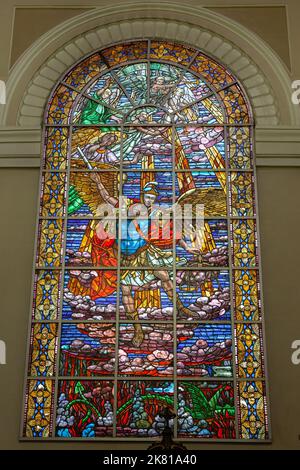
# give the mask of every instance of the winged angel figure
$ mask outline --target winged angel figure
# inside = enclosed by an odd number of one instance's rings
[[[93,300],[111,295],[117,288],[117,276],[118,250],[120,250],[120,256],[121,266],[126,268],[122,272],[120,284],[125,312],[128,319],[139,320],[134,300],[134,289],[149,288],[150,282],[159,281],[168,298],[173,302],[173,282],[168,268],[173,268],[173,230],[172,223],[169,219],[163,227],[159,227],[160,232],[153,228],[153,220],[160,224],[155,216],[155,202],[159,193],[156,181],[148,181],[141,189],[141,200],[130,198],[122,199],[122,209],[118,197],[121,183],[119,173],[106,171],[103,172],[71,172],[71,183],[76,189],[81,198],[88,206],[95,219],[90,221],[85,231],[79,251],[90,253],[92,266],[106,267],[105,271],[99,269],[90,286],[83,289],[78,279],[72,279],[68,286],[71,292],[90,296]],[[142,205],[146,208],[145,219],[139,217],[138,220],[127,219],[121,220],[121,230],[119,230],[118,222],[119,212],[124,210],[124,203],[127,210],[135,204]],[[186,318],[193,316],[193,312],[186,308],[177,295],[176,300],[178,315]],[[138,347],[143,340],[143,332],[140,323],[134,323],[135,335],[132,343]],[[182,238],[176,241],[186,252],[195,253],[200,251],[190,247]],[[110,170],[116,168],[109,164],[97,163],[97,169]],[[117,223],[106,218],[113,215],[117,217]]]

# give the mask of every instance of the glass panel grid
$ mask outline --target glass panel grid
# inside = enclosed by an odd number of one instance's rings
[[[149,75],[154,57],[182,67],[175,80],[179,88],[185,73],[198,55],[197,68],[204,58],[195,51],[192,57],[186,55],[189,50],[174,44],[170,50],[162,43],[149,41],[145,57],[144,42],[128,44],[123,53],[121,44],[100,55],[108,69],[113,65],[112,80],[121,91],[115,98],[102,94],[98,104],[87,111],[95,117],[83,127],[66,126],[81,97],[75,93],[77,73],[80,81],[77,91],[85,96],[91,81],[83,83],[78,66],[66,100],[66,112],[57,109],[64,101],[62,93],[68,85],[61,87],[51,106],[42,179],[44,191],[41,204],[33,308],[32,346],[28,366],[28,384],[23,437],[102,439],[132,439],[157,437],[163,425],[158,411],[165,406],[175,409],[174,434],[184,440],[221,439],[229,440],[268,439],[268,429],[264,369],[261,307],[255,210],[250,119],[240,88],[232,83],[230,74],[221,73],[221,65],[211,81],[203,78],[207,85],[218,89],[216,105],[207,104],[205,95],[198,101],[205,104],[204,122],[193,126],[195,107],[190,99],[190,124],[178,124],[174,106],[175,95],[165,76],[156,75],[151,81]],[[99,243],[99,237],[103,230],[99,223],[97,192],[104,198],[103,183],[109,186],[113,205],[120,195],[135,203],[142,198],[141,188],[148,186],[152,192],[164,184],[162,202],[174,203],[192,193],[201,194],[210,208],[205,215],[201,258],[189,257],[184,264],[178,248],[177,226],[172,216],[168,222],[172,229],[164,242],[147,239],[148,251],[143,250],[143,223],[138,226],[140,238],[132,253],[132,244],[126,242],[123,231],[128,222],[119,210],[114,235]],[[113,109],[111,100],[130,101],[132,105],[142,100],[138,81],[145,76],[145,102],[159,90],[164,104],[172,97],[170,121],[166,114],[160,124],[150,108],[136,112],[130,128]],[[138,67],[134,85],[117,64],[139,57],[147,66],[140,76]],[[213,124],[219,106],[221,96],[224,101],[229,123]],[[210,187],[223,193],[223,200],[215,195],[210,203],[209,195]],[[221,257],[226,233],[229,256]],[[91,80],[104,73],[92,67]],[[212,416],[212,402],[219,417]],[[215,85],[218,75],[225,82]],[[41,381],[40,376],[55,377]],[[177,108],[182,109],[179,95]],[[36,395],[38,411],[34,411]],[[219,247],[216,228],[220,233]],[[149,88],[155,83],[155,92]],[[194,228],[189,235],[193,240]]]

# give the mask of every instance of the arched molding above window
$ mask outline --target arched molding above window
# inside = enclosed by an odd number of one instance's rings
[[[177,2],[151,4],[151,9],[146,6],[144,2],[131,2],[126,4],[122,3],[89,11],[62,23],[45,34],[24,53],[12,69],[7,84],[7,103],[1,116],[1,126],[20,126],[24,128],[40,127],[44,108],[51,90],[62,74],[82,57],[96,50],[113,43],[130,39],[148,37],[169,39],[187,43],[214,57],[232,71],[243,86],[251,102],[257,128],[283,126],[296,127],[300,121],[298,106],[292,105],[290,78],[286,67],[273,50],[259,37],[241,25],[216,13],[203,8],[184,5]]]

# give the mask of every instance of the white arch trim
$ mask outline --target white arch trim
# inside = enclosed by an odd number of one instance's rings
[[[164,38],[188,43],[220,61],[234,73],[243,86],[251,102],[257,127],[296,126],[300,123],[300,115],[298,107],[292,104],[290,78],[287,68],[273,50],[261,39],[246,28],[230,19],[201,7],[182,6],[179,2],[165,3],[152,3],[149,7],[143,2],[121,3],[89,11],[63,22],[39,38],[19,59],[12,69],[7,84],[7,103],[0,117],[1,126],[40,127],[44,108],[50,92],[63,73],[73,64],[85,55],[113,43],[143,37]]]

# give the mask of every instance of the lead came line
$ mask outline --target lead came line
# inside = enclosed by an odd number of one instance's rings
[[[119,241],[118,245],[117,262],[117,292],[116,313],[115,336],[116,339],[115,344],[115,363],[114,386],[113,418],[113,436],[116,437],[117,435],[117,416],[118,402],[117,404],[118,396],[118,383],[119,361],[119,343],[120,321],[120,295],[121,273],[121,249],[122,227],[123,194],[123,154],[124,150],[123,145],[123,126],[121,129],[120,167],[119,188],[119,198],[118,196],[119,203],[118,220],[119,224],[118,229],[118,234],[117,234]]]
[[[227,126],[224,127],[225,151],[226,177],[226,184],[227,216],[228,245],[229,265],[230,293],[231,330],[232,346],[231,344],[232,356],[232,369],[233,379],[234,399],[235,421],[234,423],[235,427],[235,439],[237,439],[239,435],[238,418],[238,409],[237,404],[238,402],[237,387],[236,353],[235,346],[235,324],[234,320],[235,316],[233,296],[234,275],[233,266],[235,266],[233,259],[234,254],[233,251],[233,231],[231,231],[232,198],[230,193],[231,189],[230,180],[229,182],[230,174],[229,170],[230,151]]]
[[[59,384],[58,377],[60,374],[61,349],[62,331],[62,319],[63,305],[64,289],[65,267],[65,260],[67,241],[68,208],[69,193],[70,173],[71,161],[72,135],[73,127],[71,126],[68,138],[68,146],[66,158],[66,162],[67,168],[65,182],[66,191],[65,196],[65,208],[63,220],[62,230],[61,265],[61,274],[60,299],[57,333],[57,344],[56,363],[55,382],[54,405],[54,427],[53,431],[55,437],[56,433],[56,425],[57,413],[58,403],[57,405],[58,396],[59,390],[58,392]]]
[[[177,438],[178,436],[178,393],[177,388],[178,384],[177,379],[177,322],[176,283],[176,228],[176,218],[173,222],[173,226],[172,228],[173,232],[172,237],[173,261],[173,270],[172,274],[173,278],[173,373],[174,381],[173,379],[174,393],[174,408],[176,416],[174,420],[174,437]],[[174,124],[171,130],[172,134],[171,138],[172,142],[172,203],[175,208],[176,201],[176,175],[175,171],[176,165],[175,135],[176,130]]]
[[[255,220],[255,217],[233,217],[231,211],[232,199],[230,195],[231,188],[230,177],[232,171],[239,172],[254,173],[255,195],[256,193],[255,165],[252,169],[238,169],[229,167],[229,158],[230,152],[228,132],[230,128],[246,127],[252,130],[252,124],[229,124],[226,119],[227,124],[184,123],[180,124],[168,123],[145,123],[142,127],[166,127],[172,132],[172,168],[153,169],[156,174],[172,171],[172,204],[176,203],[176,179],[178,173],[193,172],[202,174],[217,171],[226,175],[226,189],[227,211],[225,217],[208,217],[204,220],[227,220],[227,226],[229,266],[222,267],[202,266],[190,267],[182,267],[176,265],[176,218],[173,218],[172,248],[173,252],[173,266],[165,270],[173,275],[173,315],[171,320],[143,320],[146,325],[152,323],[172,325],[173,331],[173,376],[161,375],[157,369],[155,376],[146,376],[146,380],[159,382],[168,381],[172,382],[174,387],[173,401],[176,412],[178,411],[177,342],[176,272],[180,269],[195,271],[213,271],[229,273],[230,283],[230,306],[231,316],[229,321],[206,320],[190,322],[179,320],[178,324],[187,324],[191,326],[195,323],[200,325],[231,325],[232,351],[232,368],[233,376],[229,378],[211,375],[207,377],[189,376],[183,376],[179,379],[192,383],[227,382],[233,384],[234,392],[235,420],[235,441],[239,443],[238,406],[238,385],[243,381],[250,381],[250,379],[240,378],[237,372],[235,341],[235,327],[239,324],[245,324],[244,320],[236,321],[234,311],[234,275],[236,271],[244,269],[258,272],[260,265],[253,267],[238,267],[233,264],[233,229],[231,225],[234,220]],[[71,156],[73,128],[113,127],[117,125],[121,130],[121,137],[120,168],[106,170],[118,172],[120,179],[119,197],[123,192],[123,174],[124,130],[128,127],[138,127],[140,124],[108,123],[83,125],[73,123],[69,124],[45,124],[44,130],[52,127],[69,129],[67,159],[67,170],[46,170],[47,149],[44,147],[45,164],[40,173],[41,182],[44,175],[63,172],[66,176],[65,183],[66,192],[64,204],[65,210],[63,217],[38,217],[37,230],[42,220],[62,220],[62,255],[61,266],[35,266],[33,273],[33,283],[35,278],[35,273],[42,271],[52,270],[59,273],[61,283],[60,288],[58,318],[53,321],[43,320],[39,321],[32,318],[32,309],[29,325],[29,333],[34,325],[44,323],[57,325],[57,347],[55,356],[56,366],[54,377],[49,378],[55,385],[53,400],[53,439],[61,440],[55,435],[59,386],[60,380],[95,380],[96,376],[88,377],[66,377],[62,375],[60,369],[62,325],[72,324],[77,325],[79,321],[70,320],[62,321],[64,282],[65,274],[75,266],[67,266],[65,257],[67,244],[67,228],[68,220],[97,220],[97,218],[78,216],[68,217],[68,206],[70,177],[71,171],[78,172],[83,170],[71,168]],[[176,170],[176,159],[175,136],[176,129],[181,127],[208,128],[223,127],[224,131],[225,159],[225,168],[203,168],[180,170]],[[112,381],[114,391],[113,414],[113,439],[118,440],[139,440],[134,437],[119,438],[117,428],[118,390],[120,381],[133,381],[138,382],[145,380],[145,376],[123,376],[119,374],[118,365],[118,353],[120,340],[121,272],[133,267],[121,266],[122,211],[119,206],[118,222],[119,220],[118,235],[119,241],[117,261],[116,312],[115,320],[108,321],[115,327],[115,370],[112,376],[100,375],[97,379]],[[150,59],[151,40],[147,38],[147,59],[128,62],[111,67],[100,51],[100,55],[108,68],[95,77],[79,91],[74,87],[62,81],[59,83],[78,93],[73,105],[72,116],[81,96],[97,103],[99,102],[88,95],[85,91],[95,84],[105,74],[110,74],[134,108],[138,109],[120,82],[117,76],[115,69],[134,63],[146,63],[146,86],[147,102],[143,106],[154,106],[150,101],[151,72],[150,65],[156,59]],[[176,112],[184,110],[211,96],[215,96],[224,116],[224,104],[221,100],[220,92],[238,84],[234,81],[188,104],[179,108]],[[211,85],[197,73],[191,71],[190,67],[200,53],[196,51],[186,66],[180,66],[182,70],[178,77],[177,86],[187,71],[200,78],[212,90]],[[26,391],[27,380],[45,380],[49,377],[31,377],[29,370],[29,353],[28,351],[24,387]],[[111,267],[83,266],[76,269],[84,270],[96,269],[100,271],[111,270]],[[174,437],[178,436],[178,416],[174,423]],[[125,112],[116,109],[109,105],[104,105],[109,109],[117,114]],[[249,324],[263,324],[263,314],[261,309],[261,321],[248,321]],[[157,59],[157,63],[166,63],[174,67],[178,64]],[[265,383],[265,378],[251,378],[251,381]],[[136,270],[149,270],[149,267],[137,266]],[[259,256],[259,241],[257,232],[257,252],[255,256]],[[174,86],[163,99],[164,103],[169,97]],[[141,319],[129,321],[133,324],[141,323]],[[110,440],[109,436],[92,440]],[[36,234],[36,247],[41,243]],[[268,420],[268,414],[264,419],[267,428]],[[143,170],[132,169],[133,174]],[[79,323],[87,324],[92,322],[86,320]],[[98,321],[99,326],[107,321]],[[102,170],[92,170],[100,174]],[[261,348],[262,358],[265,351]],[[260,276],[260,293],[262,293]],[[220,439],[224,441],[233,441],[228,439]],[[252,204],[257,203],[252,199]],[[128,318],[123,321],[128,323]],[[77,440],[85,440],[83,437]]]

